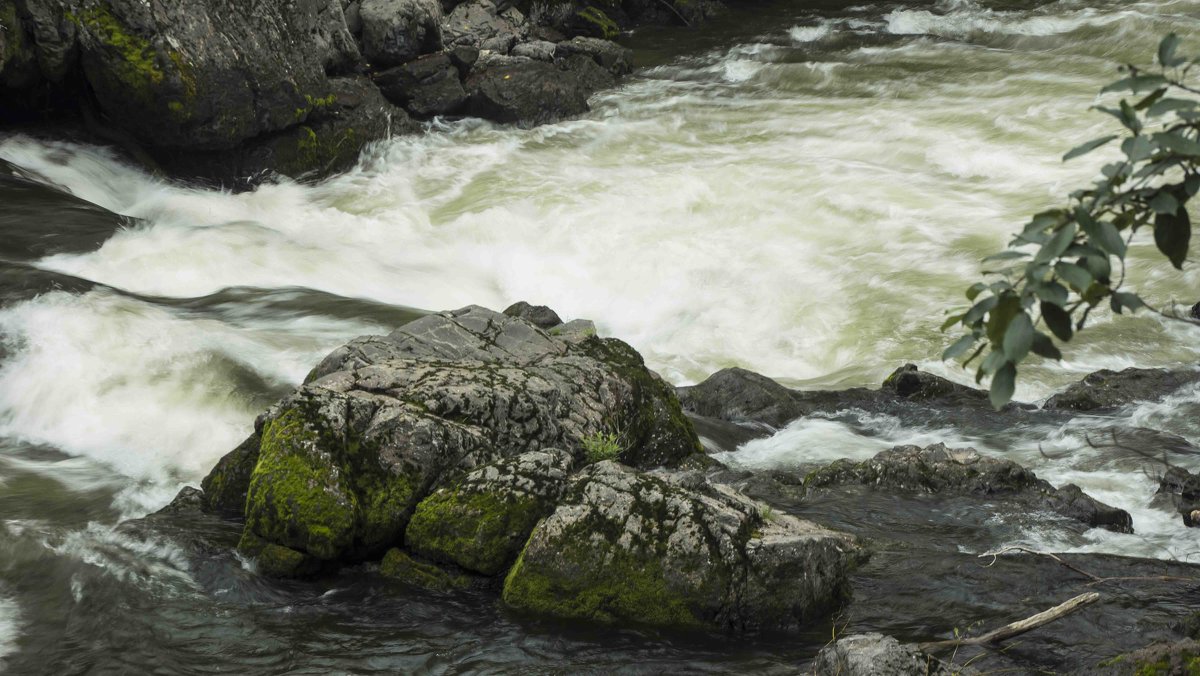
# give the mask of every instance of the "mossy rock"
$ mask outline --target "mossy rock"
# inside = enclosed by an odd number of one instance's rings
[[[201,504],[205,511],[226,516],[244,517],[246,503],[251,477],[258,462],[261,438],[256,431],[232,451],[224,456],[203,480],[201,486],[203,493]]]
[[[504,573],[516,558],[537,522],[551,511],[564,486],[571,459],[567,453],[534,451],[475,470],[450,487],[440,489],[419,503],[406,529],[406,543],[414,551],[431,560],[454,564],[462,568],[490,576]]]
[[[407,584],[434,591],[450,591],[466,589],[472,586],[475,581],[471,576],[447,571],[431,563],[418,560],[402,550],[393,548],[387,552],[380,564],[380,572],[383,576],[401,581]]]
[[[270,577],[287,578],[311,576],[321,570],[322,565],[319,560],[302,552],[265,541],[250,532],[245,531],[238,545],[239,551],[244,555],[251,558],[260,573]]]

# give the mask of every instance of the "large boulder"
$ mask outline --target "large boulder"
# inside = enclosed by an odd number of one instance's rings
[[[362,25],[362,41],[364,57],[374,66],[383,67],[399,65],[420,55],[439,51],[443,44],[441,24],[442,8],[439,0],[362,0],[359,15]]]
[[[250,440],[223,460],[205,481],[205,486],[220,486],[222,497],[208,498],[213,507],[234,505],[245,484],[245,550],[262,552],[267,544],[294,552],[299,556],[272,558],[295,563],[296,572],[311,570],[310,560],[329,562],[366,558],[402,542],[410,517],[423,499],[464,472],[533,450],[563,449],[574,462],[583,462],[596,439],[612,439],[618,458],[632,466],[649,467],[678,464],[699,452],[699,444],[670,387],[645,367],[638,353],[623,342],[585,332],[548,333],[523,320],[476,307],[419,318],[386,336],[361,337],[334,351],[313,371],[308,381],[262,416],[257,456]],[[286,566],[274,566],[271,572],[287,574]],[[247,483],[244,470],[254,464]]]
[[[1045,405],[1045,409],[1059,409],[1075,411],[1091,411],[1115,408],[1140,401],[1156,400],[1168,395],[1182,387],[1200,382],[1200,370],[1177,370],[1128,368],[1118,372],[1106,369],[1092,373],[1048,400]]]
[[[794,628],[822,616],[843,601],[848,591],[847,574],[858,559],[858,549],[848,537],[786,515],[765,515],[754,502],[730,490],[707,482],[694,474],[642,473],[608,460],[580,471],[555,511],[538,525],[506,579],[502,598],[510,607],[549,615],[610,623],[621,622],[715,628],[733,631]]]
[[[465,47],[507,52],[515,41],[523,40],[527,34],[526,19],[516,7],[508,6],[501,11],[492,0],[470,0],[457,5],[446,17],[442,27],[445,44],[451,48]]]
[[[588,99],[595,91],[613,85],[614,78],[587,56],[576,55],[555,63],[519,58],[511,58],[480,68],[478,64],[465,83],[469,95],[468,112],[472,115],[496,121],[527,127],[553,122],[589,111]]]
[[[1028,503],[1030,507],[1054,513],[1087,525],[1125,533],[1133,532],[1132,519],[1128,513],[1095,500],[1071,484],[1056,488],[1013,461],[985,456],[970,448],[953,449],[940,443],[923,448],[916,446],[899,446],[882,452],[867,461],[858,462],[843,459],[809,473],[804,480],[804,489],[809,492],[836,486],[861,485],[876,490],[895,490],[928,493],[953,493],[986,496],[1008,496]]]

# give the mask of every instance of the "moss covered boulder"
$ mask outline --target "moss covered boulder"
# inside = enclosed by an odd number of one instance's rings
[[[764,516],[756,504],[727,488],[709,483],[696,473],[638,472],[610,460],[587,467],[578,474],[554,513],[539,524],[504,582],[503,599],[511,608],[543,614],[603,622],[710,628],[732,631],[794,628],[823,616],[847,597],[849,571],[856,562],[860,551],[848,537],[786,515]]]
[[[486,575],[502,574],[515,559],[537,522],[551,511],[564,490],[573,461],[569,453],[552,449],[545,451],[532,451],[487,465],[436,491],[418,504],[406,531],[406,544],[414,551],[432,560],[451,564]]]
[[[625,343],[570,328],[546,331],[523,319],[475,307],[420,318],[387,335],[359,338],[333,352],[312,373],[309,380],[261,417],[257,448],[252,438],[224,458],[205,481],[205,503],[211,510],[232,513],[244,490],[245,531],[254,537],[244,549],[252,554],[259,540],[319,561],[336,562],[369,559],[402,542],[414,510],[422,514],[408,536],[428,556],[486,574],[500,573],[536,519],[557,494],[550,479],[560,481],[570,465],[583,463],[590,438],[615,438],[617,457],[634,466],[651,467],[679,464],[700,453],[699,442],[670,387],[646,369],[637,353]],[[436,524],[443,513],[464,519],[452,531]],[[549,464],[535,486],[532,480],[541,457]],[[507,466],[499,461],[544,450]],[[462,540],[479,536],[479,543],[459,547]],[[492,519],[499,513],[502,534]]]

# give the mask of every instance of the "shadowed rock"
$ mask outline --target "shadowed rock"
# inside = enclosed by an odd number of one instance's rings
[[[1115,408],[1136,402],[1160,399],[1183,387],[1200,381],[1200,370],[1180,370],[1128,368],[1118,372],[1105,369],[1088,375],[1081,381],[1068,387],[1064,392],[1055,395],[1046,402],[1045,408],[1051,410],[1094,411]]]

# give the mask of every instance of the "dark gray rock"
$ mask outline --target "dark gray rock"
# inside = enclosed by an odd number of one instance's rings
[[[511,61],[504,65],[486,66],[477,65],[465,84],[470,97],[468,114],[500,122],[513,123],[523,127],[529,127],[552,122],[584,113],[588,110],[588,99],[596,90],[614,85],[613,77],[587,57],[576,57],[556,64],[530,60],[522,62]]]
[[[518,301],[504,310],[504,315],[525,319],[539,328],[548,330],[563,323],[562,321],[552,309],[546,306],[535,306],[523,301]]]
[[[560,58],[565,58],[575,54],[581,54],[586,55],[607,71],[615,76],[625,75],[632,71],[633,54],[631,50],[609,40],[588,37],[578,36],[571,39],[557,44],[555,48],[555,57]]]
[[[459,78],[459,72],[452,62],[450,56],[444,53],[427,55],[376,75],[375,82],[388,100],[403,107],[414,116],[424,118],[440,115],[450,115],[460,112],[466,104],[467,96]]]
[[[646,369],[638,353],[621,341],[596,337],[553,337],[521,319],[471,306],[458,311],[421,317],[386,336],[361,337],[329,354],[313,372],[309,381],[263,415],[257,458],[241,446],[205,480],[205,486],[241,486],[241,468],[253,466],[246,497],[245,550],[267,556],[266,570],[283,575],[311,569],[310,560],[343,561],[374,555],[401,542],[408,519],[419,502],[447,481],[482,465],[531,451],[559,448],[581,462],[590,438],[611,434],[619,444],[618,457],[630,465],[648,467],[677,464],[699,452],[699,443],[668,386]]]
[[[816,674],[834,676],[943,676],[977,674],[976,670],[959,668],[951,669],[939,660],[924,653],[912,644],[902,644],[894,638],[876,633],[867,633],[843,637],[819,651],[813,667]]]
[[[1128,368],[1118,372],[1103,370],[1090,374],[1078,383],[1072,385],[1062,392],[1051,397],[1045,404],[1045,408],[1051,410],[1092,411],[1110,409],[1141,401],[1150,401],[1160,399],[1185,386],[1200,382],[1200,370],[1177,370]]]
[[[556,48],[556,44],[543,40],[535,40],[519,44],[512,48],[510,52],[513,56],[518,56],[541,61],[551,62],[555,59]]]
[[[470,0],[456,6],[446,17],[442,24],[445,43],[449,48],[462,47],[472,47],[478,49],[496,49],[499,43],[493,42],[489,46],[485,46],[486,41],[500,39],[504,44],[503,52],[507,52],[514,40],[523,40],[527,34],[527,21],[524,15],[514,7],[508,7],[501,12],[492,0]]]
[[[1101,663],[1093,673],[1117,676],[1193,676],[1200,668],[1200,642],[1190,638],[1172,642],[1160,642]]]
[[[460,78],[465,78],[477,61],[479,57],[479,48],[465,45],[458,45],[447,50],[447,54],[458,71]]]
[[[596,621],[713,628],[736,632],[763,629],[794,629],[825,615],[845,599],[847,575],[861,554],[851,538],[784,514],[765,517],[755,503],[723,486],[710,484],[697,474],[641,473],[607,460],[581,471],[554,512],[539,524],[505,582],[503,600],[513,608],[556,616]]]
[[[1127,512],[1104,504],[1083,493],[1078,487],[1069,484],[1057,489],[1028,470],[1009,460],[983,456],[972,448],[956,449],[937,444],[929,447],[900,446],[881,452],[871,459],[858,463],[848,460],[840,460],[810,473],[804,478],[804,489],[810,493],[823,488],[852,484],[864,485],[874,491],[897,490],[939,494],[954,493],[982,496],[1008,496],[1036,509],[1052,512],[1087,525],[1125,533],[1133,532],[1132,519]]]
[[[362,43],[364,56],[373,66],[385,68],[398,65],[422,55],[441,50],[443,45],[441,4],[436,0],[363,0],[360,11],[362,26]]]

